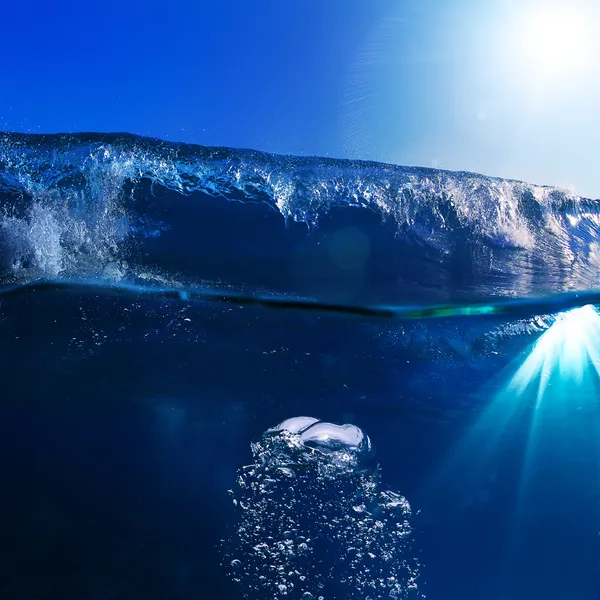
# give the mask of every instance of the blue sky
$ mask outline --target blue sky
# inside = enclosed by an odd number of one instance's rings
[[[213,2],[198,0],[93,2],[22,0],[3,7],[4,29],[0,44],[3,59],[0,101],[0,129],[33,132],[126,131],[178,141],[252,148],[282,153],[362,158],[480,172],[548,184],[573,187],[581,194],[600,198],[600,177],[596,164],[600,156],[600,82],[595,23],[600,23],[594,3],[583,0],[362,0],[268,0]]]

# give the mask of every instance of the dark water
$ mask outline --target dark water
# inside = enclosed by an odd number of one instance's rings
[[[596,289],[596,203],[553,190],[469,175],[359,163],[284,158],[232,150],[170,145],[137,137],[5,137],[0,155],[2,209],[0,244],[5,293],[0,296],[0,366],[4,384],[0,413],[1,536],[0,597],[8,600],[60,598],[102,599],[283,598],[331,598],[552,599],[600,598],[600,415],[598,403],[598,316],[590,307],[556,318],[556,313],[597,300],[585,294]],[[370,439],[372,451],[363,453],[347,443],[328,448],[303,443],[297,434],[263,433],[283,420],[300,415],[358,426]],[[473,314],[413,313],[408,320],[397,318],[399,306],[423,308],[440,303],[499,307]],[[385,315],[314,309],[313,299],[341,307],[384,307]],[[280,299],[279,303],[245,304],[242,298]],[[395,497],[407,499],[411,512],[394,504]],[[277,548],[289,539],[293,553]],[[58,284],[33,286],[40,278]],[[312,538],[303,551],[301,535]],[[253,550],[266,542],[269,552]]]

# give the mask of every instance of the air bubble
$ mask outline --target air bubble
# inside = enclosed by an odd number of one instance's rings
[[[300,436],[303,443],[310,446],[325,452],[345,451],[354,452],[368,451],[370,448],[370,442],[360,428],[349,424],[339,425],[323,422],[319,422],[310,426],[302,431]]]
[[[287,431],[291,433],[301,433],[305,429],[310,426],[318,422],[319,420],[313,417],[302,416],[300,417],[296,417],[285,420],[272,429],[267,431]]]
[[[243,599],[304,600],[331,598],[342,600],[392,598],[396,600],[414,600],[423,598],[415,583],[419,575],[418,564],[411,551],[410,505],[402,495],[382,489],[379,470],[364,460],[371,448],[368,436],[355,425],[322,422],[312,417],[297,417],[283,421],[251,445],[255,463],[239,470],[237,480],[238,520],[224,546],[225,555],[242,562],[240,568],[229,567],[231,576],[238,581]],[[292,476],[295,486],[289,485]]]

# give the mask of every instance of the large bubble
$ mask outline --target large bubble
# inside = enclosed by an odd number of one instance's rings
[[[370,464],[370,439],[359,427],[324,422],[311,417],[294,417],[266,431],[252,446],[254,464],[239,469],[236,489],[231,491],[239,520],[223,544],[225,566],[232,579],[238,583],[244,599],[360,600],[410,599],[423,597],[417,586],[419,566],[413,555],[409,503],[402,495],[382,489],[379,470]]]

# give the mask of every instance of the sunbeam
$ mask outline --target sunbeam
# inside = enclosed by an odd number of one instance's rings
[[[559,314],[553,325],[540,337],[523,363],[515,373],[507,386],[508,396],[513,398],[513,402],[532,406],[521,464],[508,555],[513,556],[517,549],[528,543],[528,537],[532,535],[541,519],[561,520],[568,511],[586,513],[590,498],[599,492],[600,486],[595,475],[599,449],[598,430],[600,423],[598,396],[600,377],[600,315],[593,306],[589,305]],[[538,507],[543,506],[550,492],[556,499],[556,506],[545,516],[540,514]],[[581,481],[588,482],[581,488]]]
[[[552,379],[557,376],[562,383],[573,382],[581,383],[586,369],[592,367],[596,374],[600,376],[600,358],[597,347],[600,337],[600,316],[593,306],[588,305],[559,315],[554,323],[537,341],[528,357],[514,375],[508,386],[508,391],[518,397],[524,394],[531,385],[538,383],[536,407],[539,406]]]
[[[578,444],[593,451],[582,460],[591,460],[598,447],[598,440],[594,438],[600,424],[597,398],[600,385],[600,314],[593,306],[588,305],[558,314],[552,324],[525,354],[520,356],[498,376],[490,399],[490,385],[480,392],[481,399],[489,403],[428,483],[428,493],[444,488],[459,494],[454,500],[465,508],[492,501],[496,493],[509,487],[505,477],[514,478],[513,519],[515,523],[525,520],[536,500],[531,496],[532,482],[540,476],[532,467],[534,463],[559,486],[569,481],[572,465],[567,461],[569,447]]]

